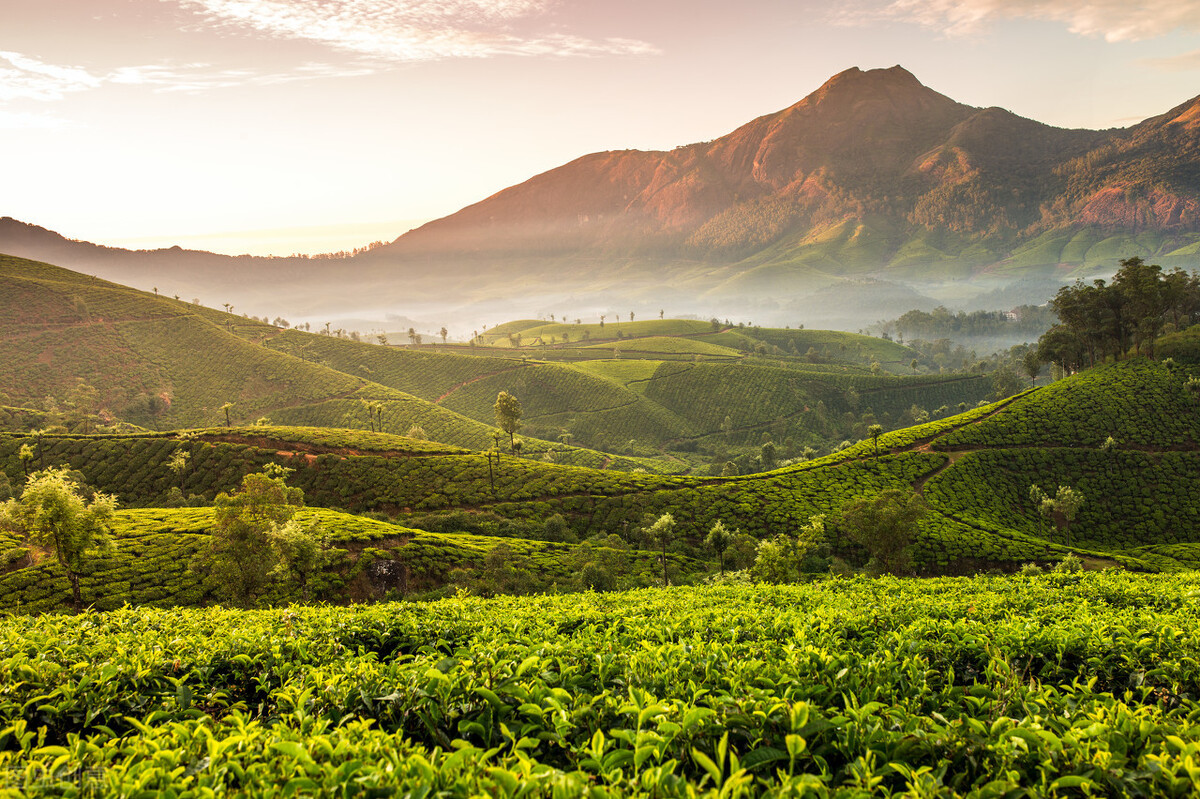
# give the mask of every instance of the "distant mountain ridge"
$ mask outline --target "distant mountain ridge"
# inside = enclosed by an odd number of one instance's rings
[[[136,254],[58,239],[11,220],[0,221],[0,251],[83,269],[116,269],[101,276],[145,286],[129,270],[187,281],[197,269],[246,287],[287,279],[282,300],[301,303],[315,289],[330,303],[355,292],[398,304],[476,309],[527,295],[545,304],[571,299],[623,308],[658,302],[665,281],[701,314],[735,306],[779,321],[872,298],[857,326],[874,321],[892,296],[900,311],[935,300],[961,306],[973,294],[1010,291],[1015,280],[1035,278],[1029,299],[1038,299],[1052,282],[1112,269],[1120,258],[1137,255],[1188,268],[1200,262],[1200,97],[1129,128],[1102,131],[1057,129],[998,108],[974,108],[937,93],[900,66],[887,69],[846,69],[793,106],[748,122],[722,138],[665,151],[613,151],[588,154],[398,237],[394,242],[347,261],[229,258],[169,249]]]
[[[1086,224],[1136,233],[1146,230],[1181,233],[1200,232],[1200,173],[1196,160],[1200,97],[1126,130],[1063,130],[998,109],[963,106],[923,85],[900,66],[878,70],[847,69],[792,107],[759,118],[714,141],[663,152],[623,151],[590,154],[399,237],[387,251],[413,255],[451,252],[548,253],[593,248],[611,252],[659,251],[700,258],[751,253],[778,240],[849,220],[893,227],[902,241],[919,232],[948,233],[984,241],[1002,250],[1055,228]]]

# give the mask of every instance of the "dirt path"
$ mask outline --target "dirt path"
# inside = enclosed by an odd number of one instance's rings
[[[497,375],[503,374],[527,367],[532,364],[522,362],[506,368],[482,374],[454,385],[435,400],[434,404],[439,405],[450,396],[465,387],[472,384]]]

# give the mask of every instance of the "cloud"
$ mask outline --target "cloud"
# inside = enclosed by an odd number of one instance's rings
[[[838,22],[851,23],[887,19],[910,21],[942,32],[948,36],[968,35],[979,31],[989,23],[1015,19],[1031,19],[1064,23],[1072,33],[1092,37],[1100,37],[1110,42],[1143,40],[1162,36],[1177,30],[1200,32],[1200,0],[1141,0],[1134,2],[1126,0],[895,0],[886,6],[870,8],[859,7],[838,17]]]
[[[19,100],[53,101],[62,99],[68,94],[95,89],[103,81],[82,68],[50,65],[14,52],[0,51],[0,102]]]
[[[1171,56],[1142,59],[1139,63],[1164,72],[1175,72],[1188,71],[1200,69],[1200,50],[1194,50],[1189,52]]]
[[[155,92],[177,92],[192,93],[245,85],[267,86],[306,80],[371,74],[377,70],[370,65],[350,64],[305,63],[285,72],[261,72],[250,69],[218,69],[207,63],[139,65],[119,67],[102,73],[89,71],[83,67],[52,65],[19,53],[0,50],[0,105],[21,101],[50,102],[64,100],[68,95],[100,89],[105,86],[145,87]],[[0,120],[0,128],[61,126],[61,121],[49,116],[30,113],[7,112]]]
[[[407,62],[462,58],[481,58],[505,55],[532,56],[581,56],[654,54],[659,51],[649,43],[623,38],[591,39],[562,32],[540,33],[524,32],[520,29],[548,13],[553,0],[164,0],[194,11],[208,26],[257,33],[271,38],[319,43],[339,51],[389,62]]]

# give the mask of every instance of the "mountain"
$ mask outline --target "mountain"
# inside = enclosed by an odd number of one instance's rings
[[[1111,271],[1119,259],[1139,254],[1169,266],[1194,266],[1200,254],[1200,97],[1129,128],[1102,131],[1057,129],[998,108],[974,108],[941,95],[898,66],[874,70],[848,69],[787,109],[755,119],[719,139],[662,151],[613,151],[589,154],[407,233],[389,244],[347,260],[229,258],[174,249],[132,253],[77,243],[11,220],[0,221],[0,250],[46,260],[144,286],[151,280],[200,291],[202,276],[230,277],[229,295],[303,314],[348,313],[370,297],[373,312],[396,308],[411,316],[482,318],[503,308],[506,316],[552,311],[557,303],[592,311],[657,307],[668,284],[671,302],[702,314],[740,312],[774,325],[797,321],[857,328],[890,312],[945,302],[970,308],[972,297],[1003,292],[1021,280],[1036,288],[1020,301],[1044,300],[1046,287],[1076,276]]]

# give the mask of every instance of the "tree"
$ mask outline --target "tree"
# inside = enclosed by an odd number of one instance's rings
[[[1046,514],[1054,518],[1056,525],[1060,526],[1064,533],[1066,546],[1070,546],[1070,526],[1084,503],[1084,495],[1068,486],[1059,485],[1054,497],[1047,497],[1042,504],[1047,509]]]
[[[880,437],[883,432],[883,427],[879,424],[873,424],[868,427],[867,434],[873,439],[874,445],[874,455],[877,460],[879,452],[878,443]]]
[[[1089,285],[1080,280],[1059,290],[1050,305],[1061,321],[1039,340],[1039,352],[1044,362],[1060,363],[1067,372],[1073,368],[1058,358],[1068,354],[1077,355],[1081,366],[1095,364],[1109,357],[1119,359],[1133,352],[1153,357],[1156,340],[1169,322],[1176,329],[1190,323],[1200,307],[1200,277],[1176,270],[1164,275],[1160,266],[1145,263],[1140,257],[1124,259],[1111,283],[1097,279]],[[1075,343],[1070,347],[1065,346],[1070,339]],[[1069,352],[1077,347],[1078,353]]]
[[[751,576],[759,581],[777,584],[795,582],[797,578],[796,561],[794,549],[794,541],[786,535],[778,535],[772,538],[760,541],[756,548],[754,561],[750,569]]]
[[[1032,348],[1026,352],[1022,359],[1022,365],[1025,372],[1031,379],[1031,385],[1036,385],[1036,380],[1043,363],[1036,348]]]
[[[19,448],[18,457],[22,464],[25,476],[28,478],[30,473],[30,464],[36,457],[36,453],[34,447],[29,444],[24,444]]]
[[[649,544],[659,546],[661,550],[661,559],[663,571],[663,585],[668,586],[667,562],[667,546],[673,541],[676,522],[672,514],[668,512],[663,514],[648,527],[644,531],[644,535]]]
[[[66,404],[71,411],[70,416],[72,422],[82,426],[82,432],[87,435],[91,430],[91,423],[96,417],[99,406],[99,393],[97,389],[82,378],[77,378],[76,384],[67,395]]]
[[[717,554],[719,561],[720,573],[724,575],[725,565],[724,554],[732,543],[738,531],[731,532],[719,518],[711,527],[705,539],[704,543]]]
[[[409,327],[407,331],[407,335],[410,341],[410,345],[416,343],[416,333],[415,328]]]
[[[1017,374],[1007,367],[1003,367],[992,373],[992,382],[995,400],[1001,400],[1021,392],[1024,388]]]
[[[444,346],[447,341],[448,331],[446,327],[442,326],[439,332],[440,336],[443,341]]]
[[[872,497],[861,498],[853,502],[840,515],[835,524],[853,541],[866,549],[871,556],[874,569],[881,573],[900,574],[909,570],[911,545],[919,520],[929,511],[918,494],[890,488]]]
[[[19,500],[10,500],[0,506],[0,527],[19,534],[36,545],[53,551],[58,562],[64,570],[71,585],[73,607],[76,614],[82,610],[80,575],[86,566],[88,557],[94,554],[111,552],[115,547],[110,536],[111,524],[117,501],[112,495],[96,494],[89,503],[81,496],[78,485],[70,478],[66,467],[37,471],[30,475]]]
[[[288,523],[303,505],[303,492],[298,488],[287,486],[284,479],[289,470],[269,463],[263,472],[249,474],[244,477],[240,489],[232,495],[222,492],[215,499],[215,521],[205,559],[210,572],[218,578],[218,585],[228,599],[248,605],[258,599],[278,566],[278,558],[274,546],[274,538],[280,528]]]
[[[1030,485],[1029,494],[1030,499],[1037,511],[1039,520],[1039,527],[1042,534],[1045,535],[1045,518],[1051,515],[1052,509],[1052,502],[1045,493],[1037,484]]]
[[[760,459],[762,467],[764,471],[769,471],[775,468],[777,464],[777,449],[773,442],[767,441],[760,446]]]
[[[293,518],[271,530],[270,541],[276,563],[271,575],[290,579],[300,586],[303,601],[309,601],[311,577],[327,562],[328,534],[316,521],[303,521]]]
[[[190,452],[183,449],[176,449],[172,454],[167,464],[168,469],[175,475],[179,482],[181,491],[183,486],[184,475],[190,458]]]
[[[224,412],[227,427],[231,427],[231,423],[230,412],[231,408],[234,407],[234,403],[230,402],[226,402],[221,406],[220,410]]]
[[[561,543],[566,542],[574,543],[576,539],[574,535],[570,530],[565,519],[561,514],[555,513],[546,520],[543,529],[543,536],[546,541]]]
[[[522,411],[520,402],[506,391],[500,391],[494,405],[496,425],[510,437],[510,447],[516,451],[515,433],[520,429]]]

